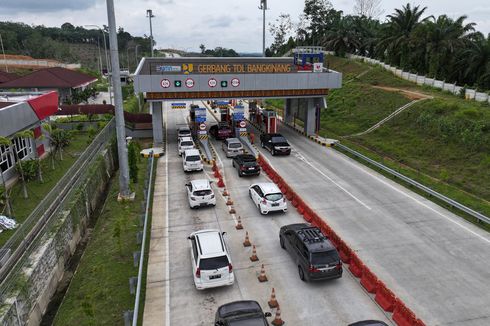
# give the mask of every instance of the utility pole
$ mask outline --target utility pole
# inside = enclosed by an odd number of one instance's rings
[[[114,0],[106,0],[107,8],[109,31],[110,52],[112,64],[112,78],[115,101],[115,110],[116,128],[119,164],[119,184],[120,188],[119,197],[125,199],[130,197],[129,180],[128,154],[127,150],[125,132],[125,125],[123,107],[120,73],[120,69],[117,37],[115,16],[114,7]]]
[[[155,56],[154,55],[154,48],[153,50],[154,44],[153,40],[152,27],[152,18],[155,17],[153,14],[151,9],[148,9],[146,12],[146,16],[149,18],[150,32],[151,57]]]
[[[9,72],[8,69],[7,60],[6,62],[6,57],[4,49],[3,40],[0,32],[0,42],[2,50],[5,63],[5,68],[7,73]]]
[[[263,39],[262,46],[262,53],[263,57],[267,56],[265,54],[265,13],[268,8],[267,7],[267,0],[261,0],[260,3],[259,10],[260,8],[263,12],[263,30],[262,41]]]

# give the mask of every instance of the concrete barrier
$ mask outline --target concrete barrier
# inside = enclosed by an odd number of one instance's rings
[[[364,268],[362,274],[360,284],[365,288],[367,292],[372,293],[376,293],[378,286],[378,282],[379,284],[378,278],[371,272],[369,268],[365,267]]]
[[[387,288],[385,284],[381,282],[379,282],[377,292],[376,290],[375,300],[383,309],[384,310],[388,312],[393,312],[394,310],[394,306],[396,302],[396,298],[393,292]]]

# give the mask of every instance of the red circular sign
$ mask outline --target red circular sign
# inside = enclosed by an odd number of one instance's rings
[[[217,86],[217,80],[213,78],[210,78],[208,81],[208,86],[213,88],[213,87]]]
[[[199,129],[203,131],[206,130],[206,125],[203,123],[199,125]]]
[[[161,82],[161,87],[164,88],[169,88],[170,86],[170,81],[167,79],[162,79]]]
[[[231,85],[234,87],[238,87],[240,84],[240,80],[237,78],[233,78],[231,81]]]
[[[246,122],[242,120],[242,121],[239,122],[239,126],[242,128],[245,128],[246,126]]]
[[[185,84],[187,88],[191,88],[194,87],[195,82],[194,81],[192,78],[189,78],[185,80]]]

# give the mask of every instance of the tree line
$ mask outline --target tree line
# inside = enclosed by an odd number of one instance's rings
[[[374,58],[407,71],[461,85],[469,85],[484,91],[490,89],[490,36],[477,31],[475,23],[467,21],[467,16],[463,15],[454,19],[446,15],[433,16],[425,14],[427,7],[415,6],[407,3],[381,19],[380,0],[355,0],[354,15],[345,15],[341,10],[336,10],[328,0],[305,0],[304,9],[297,23],[293,22],[289,14],[282,14],[269,28],[274,40],[265,53],[269,56],[281,56],[296,46],[307,45],[320,45],[340,56],[350,53]]]

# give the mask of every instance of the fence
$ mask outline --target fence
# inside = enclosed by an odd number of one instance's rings
[[[343,150],[359,158],[396,177],[426,193],[438,199],[451,206],[460,210],[482,222],[490,224],[490,218],[484,215],[441,194],[433,190],[428,187],[421,184],[390,168],[389,168],[382,164],[373,160],[362,154],[350,148],[339,143],[334,146]]]
[[[145,179],[144,196],[145,200],[144,205],[144,215],[142,219],[143,230],[138,233],[138,238],[141,243],[141,250],[132,254],[136,261],[138,258],[138,276],[130,278],[130,292],[135,294],[134,310],[125,311],[123,314],[124,321],[126,326],[133,325],[131,326],[136,326],[138,321],[139,313],[141,290],[142,286],[143,272],[145,253],[146,239],[148,227],[148,222],[151,206],[153,180],[154,160],[153,152],[150,152],[150,158],[148,162],[147,174]],[[136,289],[133,287],[136,283]]]
[[[98,158],[98,154],[104,149],[114,134],[115,130],[115,120],[112,119],[85,150],[60,180],[43,199],[0,250],[0,261],[5,261],[0,270],[0,302],[3,301],[13,288],[16,274],[24,267],[28,265],[27,257],[37,249],[41,244],[41,235],[46,233],[59,219],[64,208],[72,194],[80,190],[82,184],[89,172],[88,166]]]
[[[350,58],[361,60],[368,63],[378,65],[387,70],[391,72],[396,76],[406,80],[410,81],[419,85],[425,85],[449,92],[455,95],[459,95],[464,87],[458,86],[454,83],[447,83],[444,81],[438,80],[424,76],[422,76],[408,72],[402,70],[385,63],[379,60],[357,55],[352,55],[352,54],[347,56]],[[478,92],[472,89],[465,89],[465,99],[472,99],[479,102],[485,102],[490,103],[490,95],[486,93],[482,92]]]

